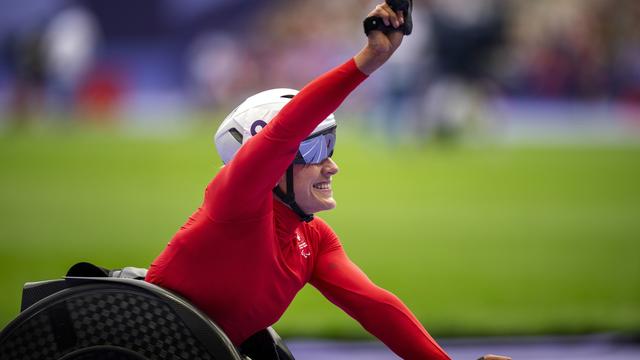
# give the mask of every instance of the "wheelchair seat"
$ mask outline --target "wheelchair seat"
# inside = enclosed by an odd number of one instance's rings
[[[0,335],[0,360],[38,360],[42,359],[69,360],[116,360],[212,359],[225,360],[293,359],[286,346],[271,328],[265,329],[249,339],[263,347],[267,344],[273,355],[258,351],[251,354],[251,349],[243,355],[217,325],[203,313],[179,296],[158,286],[134,278],[103,277],[99,275],[90,277],[74,276],[26,284],[23,290],[21,313],[3,329]]]

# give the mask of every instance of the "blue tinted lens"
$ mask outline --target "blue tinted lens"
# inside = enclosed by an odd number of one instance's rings
[[[316,164],[320,163],[332,155],[336,141],[335,128],[333,128],[325,133],[314,136],[301,142],[297,156],[294,163],[303,164]]]

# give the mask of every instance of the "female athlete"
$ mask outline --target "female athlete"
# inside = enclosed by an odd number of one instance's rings
[[[318,212],[332,209],[336,206],[332,191],[332,178],[339,170],[331,156],[335,142],[336,123],[332,113],[359,84],[386,62],[402,42],[402,31],[370,31],[363,49],[348,61],[312,81],[299,92],[288,89],[269,90],[248,98],[225,119],[215,136],[216,147],[225,165],[207,186],[202,205],[186,222],[150,267],[146,280],[181,294],[211,317],[225,332],[237,347],[255,333],[272,325],[280,318],[300,289],[308,282],[317,288],[324,296],[351,316],[398,355],[406,359],[450,359],[404,304],[396,296],[372,283],[367,277],[346,255],[337,236],[322,219],[312,216]],[[401,28],[404,21],[402,12],[395,12],[386,4],[380,4],[368,16],[379,16],[388,27]]]

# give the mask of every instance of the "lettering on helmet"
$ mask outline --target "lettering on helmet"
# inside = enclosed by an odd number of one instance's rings
[[[268,124],[263,120],[257,120],[253,122],[250,128],[251,135],[254,136]]]

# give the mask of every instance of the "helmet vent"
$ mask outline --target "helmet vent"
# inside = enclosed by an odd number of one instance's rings
[[[229,128],[229,132],[233,137],[233,138],[241,144],[242,144],[243,139],[243,135],[235,128],[231,128],[230,130]]]
[[[282,95],[281,98],[286,98],[291,99],[295,96],[293,95]]]

